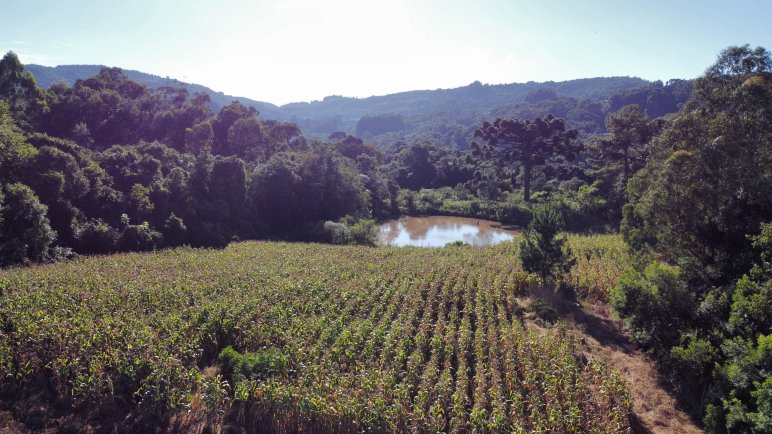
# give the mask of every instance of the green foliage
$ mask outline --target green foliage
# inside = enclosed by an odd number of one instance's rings
[[[47,207],[40,202],[32,189],[23,184],[15,183],[11,184],[0,185],[0,217],[0,265],[6,265],[30,261],[41,261],[52,259],[52,245],[56,237],[56,232],[51,229],[49,220],[46,215]]]
[[[187,234],[187,228],[182,219],[178,217],[172,212],[167,219],[164,225],[163,232],[163,239],[166,244],[172,246],[177,246],[183,244]]]
[[[518,161],[524,168],[523,183],[523,194],[526,201],[530,201],[532,170],[534,166],[545,163],[548,158],[559,155],[572,159],[583,146],[574,140],[578,135],[577,130],[567,129],[563,119],[555,118],[550,114],[543,118],[522,121],[517,119],[507,120],[499,118],[492,123],[484,122],[481,128],[475,130],[475,137],[486,141],[484,145],[473,143],[472,147],[476,155],[487,160],[493,160],[502,165],[508,165]]]
[[[351,238],[350,231],[346,223],[327,221],[323,223],[321,237],[327,242],[334,244],[348,244]]]
[[[211,152],[214,136],[211,122],[208,121],[199,123],[185,130],[185,151],[195,155],[199,155],[202,153]]]
[[[124,228],[117,240],[115,245],[118,250],[125,251],[145,251],[154,250],[161,238],[161,234],[151,228],[147,221],[137,225],[126,224]]]
[[[698,384],[705,381],[710,375],[715,364],[718,360],[718,351],[709,340],[697,337],[696,334],[687,334],[681,337],[681,344],[672,347],[670,357],[675,368],[682,376],[682,380],[688,384]]]
[[[0,100],[0,182],[13,182],[20,179],[24,175],[26,166],[34,157],[36,153],[35,148],[27,143],[24,136],[19,129],[11,114],[9,107],[6,102]]]
[[[232,384],[235,385],[246,380],[264,380],[274,375],[282,374],[286,370],[288,363],[287,358],[274,348],[262,349],[255,352],[246,352],[242,354],[238,352],[232,347],[228,346],[220,352],[218,359],[221,364],[220,371],[224,378]]]
[[[650,163],[629,182],[630,201],[625,210],[623,233],[631,246],[651,246],[668,258],[713,283],[726,283],[738,277],[749,268],[753,256],[747,236],[757,233],[760,223],[768,219],[772,208],[772,178],[766,169],[772,165],[772,93],[772,74],[768,71],[747,75],[706,76],[697,80],[693,96],[683,111],[673,118],[649,147]],[[723,64],[731,59],[721,58],[717,64]],[[734,68],[722,65],[721,70]]]
[[[350,233],[352,244],[375,246],[376,242],[379,228],[375,221],[370,219],[360,219],[350,225]]]
[[[450,243],[447,243],[444,247],[454,248],[463,247],[470,247],[470,244],[466,242],[461,240],[460,240],[455,241]]]
[[[179,87],[145,87],[117,68],[103,68],[96,76],[74,82],[72,88],[58,83],[49,89],[50,111],[43,112],[26,139],[12,116],[19,114],[0,100],[0,182],[10,184],[20,182],[30,187],[47,210],[48,223],[58,235],[59,246],[87,253],[153,249],[160,245],[224,246],[233,239],[263,237],[301,239],[310,235],[304,229],[315,221],[337,220],[346,215],[379,218],[391,217],[398,212],[395,197],[398,190],[388,171],[381,167],[382,155],[378,149],[346,136],[334,145],[307,142],[296,125],[258,119],[259,112],[236,102],[223,107],[216,116],[210,111],[208,98]],[[373,224],[352,225],[351,238],[360,243],[372,243]],[[6,91],[23,78],[17,75],[2,83]],[[143,225],[130,225],[121,221],[124,214]]]
[[[275,431],[308,432],[470,432],[475,428],[489,432],[532,431],[569,432],[629,432],[631,411],[630,395],[620,376],[597,361],[577,361],[580,343],[560,327],[536,332],[525,328],[517,297],[525,296],[530,278],[511,260],[516,248],[509,243],[484,248],[410,249],[267,242],[241,242],[222,249],[168,249],[155,252],[84,258],[47,266],[0,270],[0,381],[2,405],[12,405],[33,394],[41,406],[66,401],[70,412],[109,412],[128,426],[139,419],[152,423],[183,415],[199,424],[199,417],[225,415],[222,424]],[[46,413],[39,420],[46,425],[50,420]]]
[[[82,224],[79,224],[75,230],[75,237],[77,240],[77,250],[82,253],[87,254],[103,254],[112,252],[116,247],[116,243],[119,237],[119,232],[101,219],[91,219]]]
[[[719,401],[712,404],[706,413],[705,424],[717,432],[725,431],[732,432],[769,432],[772,428],[772,417],[770,412],[772,401],[772,383],[770,373],[772,369],[772,334],[761,334],[754,340],[745,340],[740,337],[725,341],[722,345],[722,351],[726,354],[727,360],[717,368],[715,375],[718,383],[722,388]]]
[[[530,272],[535,272],[545,280],[552,277],[557,277],[570,270],[575,261],[564,246],[565,238],[556,236],[563,227],[562,215],[556,207],[549,205],[545,205],[536,208],[531,221],[528,226],[528,230],[523,233],[520,245],[520,259],[524,269]]]
[[[686,330],[690,318],[696,307],[694,297],[688,290],[678,268],[659,262],[651,262],[642,273],[634,269],[627,270],[622,276],[618,285],[611,293],[610,304],[621,316],[638,341],[660,352],[667,352],[670,347],[679,343],[681,336]]]
[[[670,119],[661,134],[649,144],[649,163],[627,183],[630,202],[625,206],[622,233],[640,258],[658,257],[677,266],[652,263],[642,272],[632,270],[624,276],[612,295],[612,304],[639,341],[650,345],[663,363],[672,384],[702,418],[710,432],[768,432],[772,427],[769,415],[769,377],[772,370],[772,320],[772,268],[769,260],[772,256],[772,178],[768,169],[772,164],[772,63],[765,48],[752,50],[747,46],[729,47],[694,85],[694,93],[682,112]]]
[[[28,131],[34,128],[42,115],[49,110],[45,92],[38,86],[33,74],[24,71],[24,68],[15,53],[9,51],[0,61],[0,100],[8,105],[11,113],[20,127]]]
[[[339,222],[327,221],[318,223],[311,238],[317,240],[333,244],[344,245],[357,245],[376,246],[378,227],[374,220],[366,219],[356,219],[348,216]]]
[[[496,220],[506,224],[510,224],[524,227],[531,221],[532,215],[532,210],[523,199],[522,195],[516,194],[510,194],[507,199],[496,211]]]

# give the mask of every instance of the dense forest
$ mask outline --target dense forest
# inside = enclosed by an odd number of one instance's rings
[[[485,119],[506,116],[530,118],[548,113],[565,118],[580,129],[592,132],[605,132],[604,117],[608,111],[615,111],[623,105],[638,103],[654,118],[679,110],[677,105],[687,101],[691,88],[691,82],[682,80],[672,80],[666,84],[627,77],[603,77],[555,82],[489,85],[475,82],[461,88],[414,91],[364,98],[350,98],[339,96],[329,96],[320,101],[285,104],[281,106],[239,97],[231,97],[202,86],[130,70],[124,70],[127,77],[152,89],[164,87],[182,87],[190,93],[204,93],[210,97],[210,108],[216,112],[233,101],[258,110],[260,118],[296,123],[307,137],[325,140],[334,132],[345,132],[386,148],[397,142],[413,143],[427,141],[454,149],[468,149],[475,128]],[[26,65],[25,70],[33,74],[41,87],[47,88],[61,81],[71,86],[79,79],[86,79],[98,74],[102,67],[97,65],[68,65],[53,67]]]
[[[449,214],[492,219],[526,228],[519,251],[522,267],[550,286],[582,257],[565,246],[558,232],[621,232],[630,252],[629,266],[608,292],[608,301],[635,341],[658,361],[660,369],[682,404],[710,432],[772,432],[772,109],[772,60],[767,49],[744,46],[726,48],[699,79],[637,84],[630,78],[596,92],[588,87],[571,97],[565,83],[517,88],[520,97],[485,111],[366,112],[348,129],[335,122],[318,129],[300,118],[273,120],[237,100],[215,109],[210,95],[172,86],[149,87],[131,79],[119,68],[103,68],[92,77],[42,87],[10,51],[0,62],[0,266],[67,260],[80,255],[153,250],[172,246],[223,247],[236,240],[259,239],[374,245],[376,222],[404,214]],[[497,282],[492,293],[482,286],[477,301],[489,338],[496,340],[502,323],[514,328],[511,318],[491,316],[504,293]],[[475,83],[461,90],[471,100],[508,89]],[[248,356],[231,349],[222,363],[259,364],[260,353]],[[591,410],[608,417],[618,417],[621,389],[610,394],[608,408]],[[435,297],[452,299],[451,281],[428,285]],[[1,317],[2,329],[12,334],[16,323]],[[389,375],[398,375],[400,364],[387,364]],[[468,336],[470,348],[488,337]],[[528,287],[527,277],[519,276],[518,289]],[[0,279],[0,289],[9,290],[8,281]],[[423,93],[409,93],[420,104]],[[0,350],[13,344],[1,339]],[[538,419],[524,429],[537,429]],[[367,298],[356,305],[377,303]],[[434,283],[436,275],[420,277]],[[602,429],[582,424],[583,430]],[[430,353],[428,340],[422,357]]]

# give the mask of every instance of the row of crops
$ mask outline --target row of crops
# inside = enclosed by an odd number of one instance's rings
[[[296,243],[245,242],[220,250],[177,249],[151,253],[80,259],[73,262],[0,272],[0,376],[6,397],[37,389],[50,391],[59,403],[73,408],[100,407],[130,408],[136,414],[204,414],[214,423],[243,424],[257,431],[394,432],[628,432],[631,400],[620,378],[601,364],[581,358],[574,338],[561,326],[539,334],[525,329],[517,299],[528,288],[529,276],[518,268],[514,243],[479,249],[452,247],[439,249],[342,247]]]

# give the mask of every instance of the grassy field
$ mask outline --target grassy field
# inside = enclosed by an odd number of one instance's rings
[[[6,404],[39,391],[53,405],[88,415],[98,427],[98,414],[124,410],[138,418],[190,418],[218,427],[234,424],[249,425],[254,431],[419,432],[629,432],[631,401],[621,378],[601,364],[577,356],[575,339],[560,326],[538,334],[525,329],[517,300],[528,288],[530,277],[519,268],[515,243],[486,248],[450,247],[439,249],[346,247],[295,243],[243,242],[221,250],[175,249],[152,253],[83,258],[68,263],[0,271],[0,376]]]

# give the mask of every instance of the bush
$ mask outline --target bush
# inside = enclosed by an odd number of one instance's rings
[[[350,230],[346,224],[332,221],[327,221],[323,223],[322,230],[322,237],[323,241],[333,244],[337,244],[341,245],[350,243],[351,237]]]
[[[469,247],[470,247],[470,243],[461,240],[457,240],[452,242],[451,242],[444,245],[444,247],[448,248]]]
[[[146,221],[138,225],[126,225],[116,243],[116,248],[121,251],[146,251],[155,250],[157,242],[162,238],[160,233],[153,230]]]
[[[679,268],[659,262],[652,262],[641,272],[631,269],[623,274],[617,287],[612,290],[610,301],[611,305],[624,320],[625,325],[639,342],[652,346],[661,353],[669,353],[672,346],[678,344],[685,328],[696,307],[692,294],[687,289],[686,284],[681,277]]]
[[[187,235],[187,228],[182,219],[178,217],[172,212],[167,219],[164,226],[163,235],[163,239],[166,244],[170,246],[177,246],[184,243]]]
[[[554,206],[548,204],[538,207],[534,212],[532,219],[523,235],[520,245],[520,257],[523,267],[526,271],[538,273],[545,281],[549,278],[568,272],[575,262],[568,251],[564,249],[565,239],[556,235],[563,227],[562,216]]]
[[[758,336],[756,341],[737,338],[723,342],[722,349],[728,357],[727,362],[719,366],[715,376],[724,387],[717,395],[720,399],[708,406],[705,418],[705,425],[715,432],[772,432],[772,373],[772,334]]]
[[[119,235],[116,229],[112,227],[101,219],[89,219],[87,222],[77,227],[74,232],[78,243],[78,248],[79,252],[89,254],[104,254],[109,253],[115,250],[115,245]]]
[[[51,246],[57,235],[51,227],[47,215],[47,207],[39,201],[32,189],[22,183],[12,183],[0,189],[0,266],[29,261],[42,261],[52,259],[54,255]]]
[[[228,346],[220,352],[218,358],[221,363],[221,374],[232,386],[246,380],[261,379],[265,379],[275,374],[283,372],[287,366],[287,358],[277,350],[272,348],[266,349],[262,349],[256,352],[246,352],[242,354],[237,351],[232,347]]]
[[[506,202],[500,205],[496,212],[496,219],[502,223],[520,226],[522,227],[527,225],[531,220],[532,216],[532,212],[529,206],[523,199],[521,194],[511,194]]]
[[[351,241],[353,244],[374,246],[376,244],[379,228],[375,221],[370,219],[361,219],[350,225],[350,231]]]
[[[308,230],[308,236],[311,240],[320,241],[326,243],[341,245],[367,245],[372,246],[376,245],[378,226],[373,219],[361,219],[357,220],[350,216],[346,216],[338,222],[331,221],[319,222]]]

